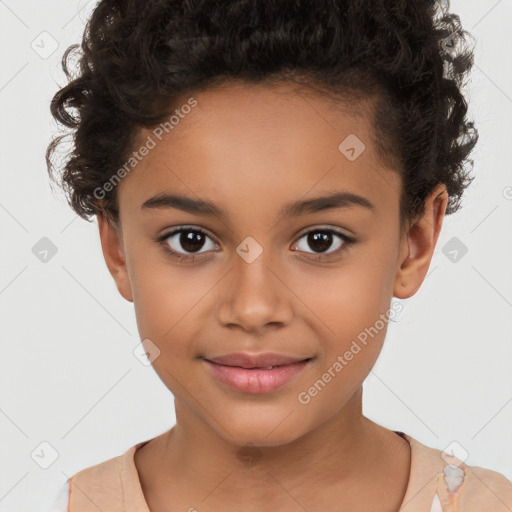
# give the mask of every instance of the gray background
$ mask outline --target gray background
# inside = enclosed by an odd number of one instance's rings
[[[154,437],[175,423],[172,397],[151,368],[141,364],[132,353],[139,340],[132,304],[121,298],[104,263],[96,225],[77,218],[61,195],[51,193],[43,153],[56,127],[49,113],[50,98],[65,81],[59,63],[66,46],[80,41],[83,27],[96,2],[58,0],[39,2],[0,0],[0,166],[2,177],[0,191],[1,253],[0,276],[0,407],[1,449],[0,511],[18,512],[45,509],[66,477],[86,467],[118,455],[137,442]],[[417,295],[405,301],[398,323],[391,323],[383,352],[365,383],[364,415],[386,427],[404,431],[425,444],[444,450],[454,440],[469,453],[466,463],[495,469],[512,479],[512,269],[512,151],[509,123],[512,113],[512,77],[511,64],[512,1],[453,0],[452,10],[460,15],[464,27],[477,38],[476,62],[467,91],[471,117],[475,120],[481,139],[474,153],[476,180],[467,192],[461,212],[446,218],[429,274]],[[32,250],[46,236],[58,250],[43,263]],[[455,263],[442,252],[448,243],[464,244],[469,251]],[[50,463],[54,449],[59,455],[46,470],[40,466]],[[52,50],[52,41],[59,46],[50,56],[40,52]]]

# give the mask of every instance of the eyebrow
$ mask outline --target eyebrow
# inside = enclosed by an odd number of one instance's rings
[[[357,206],[365,208],[375,213],[375,205],[366,198],[362,196],[349,192],[341,191],[306,200],[302,200],[287,204],[282,207],[279,213],[279,219],[290,217],[295,217],[309,213],[314,213],[331,209]],[[148,211],[158,209],[175,208],[193,214],[213,216],[224,218],[230,218],[229,214],[224,208],[217,204],[206,200],[196,199],[180,195],[167,193],[161,193],[145,201],[140,208],[144,211]]]

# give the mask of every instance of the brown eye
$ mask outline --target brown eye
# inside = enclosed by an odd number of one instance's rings
[[[315,252],[323,252],[327,251],[333,242],[333,237],[332,233],[328,232],[312,232],[307,234],[307,242],[308,246],[313,248]]]
[[[205,242],[205,235],[199,232],[191,231],[183,231],[178,234],[178,243],[185,251],[190,252],[196,252],[200,250],[204,246]]]
[[[197,228],[180,227],[180,228],[173,231],[162,236],[158,241],[164,244],[165,249],[180,259],[186,258],[189,256],[193,257],[196,254],[200,254],[205,251],[200,252],[206,245],[207,249],[215,249],[217,246],[205,232]],[[208,246],[209,241],[210,243],[210,248]]]
[[[311,254],[317,254],[321,257],[324,253],[329,256],[340,252],[348,248],[348,246],[355,242],[354,239],[344,234],[331,229],[323,229],[317,228],[302,235],[295,246],[298,250]],[[307,250],[308,246],[312,251]],[[329,248],[333,248],[334,249],[329,251]],[[301,246],[302,239],[304,242]]]

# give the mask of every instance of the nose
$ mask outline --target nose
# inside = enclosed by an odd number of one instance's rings
[[[217,318],[223,326],[231,328],[239,328],[247,332],[262,332],[269,328],[282,327],[290,323],[293,316],[293,310],[291,299],[293,295],[286,283],[285,277],[278,267],[263,251],[258,258],[250,263],[237,255],[234,259],[234,266],[222,283],[220,287],[217,309]]]

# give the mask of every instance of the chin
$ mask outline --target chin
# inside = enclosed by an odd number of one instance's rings
[[[282,421],[287,415],[276,415],[273,417],[262,418],[259,422],[250,417],[245,421],[238,417],[236,424],[231,423],[225,430],[217,431],[217,434],[227,442],[240,447],[252,446],[257,447],[275,447],[285,445],[293,442],[308,432],[303,423],[297,423],[286,420]]]

